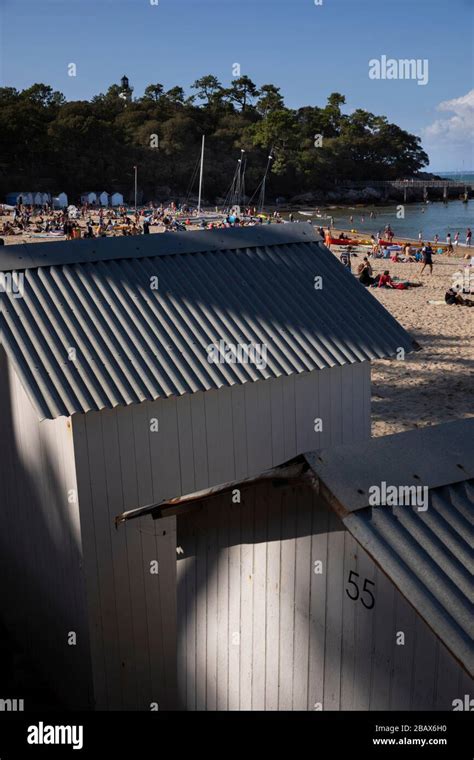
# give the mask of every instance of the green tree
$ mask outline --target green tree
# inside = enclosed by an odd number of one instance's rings
[[[258,96],[258,90],[256,86],[248,76],[245,75],[233,80],[231,87],[225,90],[225,95],[231,103],[236,103],[240,108],[244,112],[253,99]]]
[[[213,75],[207,75],[195,81],[191,87],[192,89],[197,90],[196,96],[199,100],[204,101],[204,105],[208,106],[216,104],[222,99],[222,95],[224,91],[218,79]]]
[[[256,104],[256,110],[264,118],[271,113],[284,108],[284,101],[279,88],[271,84],[267,84],[260,87],[259,98]]]
[[[163,85],[159,83],[151,84],[146,87],[144,93],[143,100],[149,100],[154,102],[158,102],[162,95],[163,95],[164,89]]]

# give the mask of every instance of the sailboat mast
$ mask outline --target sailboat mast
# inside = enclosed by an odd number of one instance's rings
[[[260,197],[260,213],[262,213],[264,209],[265,197],[266,185],[267,177],[270,167],[271,162],[273,159],[272,153],[269,154],[266,168],[262,182]]]
[[[201,209],[202,188],[203,178],[204,153],[205,145],[205,134],[202,137],[202,143],[201,160],[200,169],[199,188],[198,209],[198,213],[200,213]]]

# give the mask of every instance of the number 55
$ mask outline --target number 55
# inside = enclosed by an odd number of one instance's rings
[[[367,594],[370,597],[371,603],[367,605],[361,595],[361,601],[364,606],[368,609],[372,609],[374,607],[375,603],[375,599],[373,595],[369,589],[367,588],[367,584],[370,584],[375,586],[375,583],[367,579],[364,579],[363,593]]]
[[[375,599],[372,593],[368,588],[368,584],[375,585],[371,580],[364,579],[362,594],[361,596],[357,582],[352,577],[359,578],[359,574],[354,571],[350,571],[348,580],[348,584],[354,587],[355,591],[354,595],[350,593],[346,587],[346,593],[351,600],[355,601],[359,599],[359,596],[361,602],[366,609],[372,609],[375,604]],[[369,603],[366,603],[362,597],[365,593],[370,599]]]

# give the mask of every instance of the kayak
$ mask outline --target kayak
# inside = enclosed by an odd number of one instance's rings
[[[350,246],[361,245],[362,241],[347,239],[342,239],[326,238],[325,242],[331,245]]]

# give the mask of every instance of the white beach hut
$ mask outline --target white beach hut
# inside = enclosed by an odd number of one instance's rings
[[[81,203],[84,203],[93,204],[98,202],[97,193],[93,192],[88,192],[81,194]]]
[[[46,192],[42,193],[41,192],[42,199],[42,203],[43,205],[51,202],[51,194],[49,193],[44,193]]]
[[[66,193],[62,192],[53,198],[53,207],[56,208],[64,208],[69,205],[68,204],[68,197]]]
[[[18,202],[20,202],[25,205],[29,205],[33,204],[34,200],[34,194],[31,192],[25,192],[23,191],[18,193],[17,203]]]
[[[119,193],[120,192],[116,192],[110,195],[110,202],[112,206],[119,206],[123,205],[124,201],[124,199],[123,194]]]
[[[20,203],[28,205],[33,203],[34,198],[34,194],[30,192],[24,191],[15,191],[7,194],[6,198],[6,202],[9,204],[16,205]]]
[[[109,204],[109,195],[106,191],[102,191],[98,196],[98,202],[99,202],[101,206],[108,206]]]
[[[360,445],[370,438],[370,361],[413,349],[411,337],[322,244],[308,225],[287,224],[243,229],[83,241],[78,246],[60,242],[42,244],[41,258],[25,259],[24,246],[11,246],[3,271],[27,270],[28,285],[22,299],[0,292],[0,500],[0,573],[0,606],[10,632],[65,705],[103,709],[160,709],[249,707],[249,674],[254,663],[255,705],[261,706],[262,660],[268,662],[268,709],[298,707],[319,702],[331,710],[346,706],[330,696],[339,692],[341,615],[353,625],[355,612],[362,616],[343,588],[353,557],[344,555],[343,530],[335,518],[313,508],[313,495],[287,496],[283,505],[267,492],[261,499],[278,510],[266,517],[245,496],[242,505],[228,506],[207,521],[207,506],[191,514],[198,545],[183,514],[136,516],[138,511],[227,483],[255,477],[307,452],[338,445]],[[329,553],[328,603],[311,567],[322,555],[323,545]],[[374,674],[384,667],[384,643],[394,632],[385,628],[376,639]],[[376,612],[384,618],[385,587],[366,573],[360,581],[375,580]],[[242,335],[251,335],[250,354],[234,364]],[[78,361],[68,362],[65,335],[73,335]],[[316,693],[324,647],[325,695]],[[276,697],[277,650],[281,652],[279,702]],[[310,668],[303,658],[303,642],[312,642]],[[145,290],[144,283],[158,275],[160,291]],[[77,631],[77,646],[68,646],[66,632]],[[423,708],[424,671],[416,681]],[[371,709],[386,708],[383,698],[372,697]],[[391,663],[374,684],[381,692]],[[323,290],[313,289],[314,276],[325,278]],[[366,611],[363,632],[370,629],[372,612]],[[299,605],[312,610],[311,627]],[[299,673],[311,674],[309,690]],[[221,346],[234,352],[226,363]],[[268,554],[268,580],[261,580]],[[47,306],[36,320],[38,302]],[[273,557],[282,557],[282,573]],[[296,697],[289,703],[294,680]],[[364,322],[351,318],[364,313]]]
[[[34,194],[33,198],[33,202],[35,206],[42,206],[43,204],[43,194],[40,192],[38,192]]]

